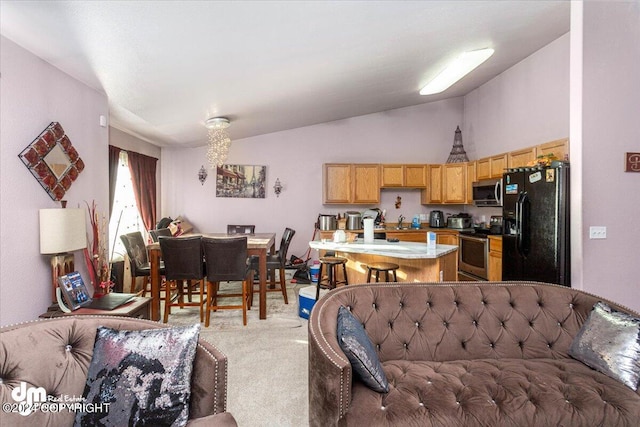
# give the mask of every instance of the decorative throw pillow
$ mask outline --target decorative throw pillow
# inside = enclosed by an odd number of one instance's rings
[[[569,355],[590,367],[619,381],[632,389],[637,390],[640,377],[640,320],[628,314],[616,311],[603,302],[598,302],[594,306],[586,321],[574,339],[569,350]]]
[[[109,410],[77,413],[74,426],[94,426],[98,425],[111,426],[184,426],[188,419],[191,374],[200,328],[199,324],[189,326],[172,328],[129,331],[119,330],[103,327],[98,328],[93,354],[83,395],[85,402],[95,408],[107,408]]]
[[[389,391],[389,385],[374,347],[366,333],[362,325],[351,313],[346,307],[341,306],[338,313],[337,328],[337,338],[341,348],[349,360],[356,375],[370,388],[375,391],[386,393]]]

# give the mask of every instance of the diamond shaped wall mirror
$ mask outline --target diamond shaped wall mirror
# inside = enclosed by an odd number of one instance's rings
[[[32,174],[53,200],[60,201],[84,168],[84,164],[59,122],[52,122],[35,140],[20,153],[19,157]]]

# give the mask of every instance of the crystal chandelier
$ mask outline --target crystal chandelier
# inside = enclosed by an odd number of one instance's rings
[[[226,129],[230,126],[230,122],[227,118],[219,117],[207,119],[205,126],[208,128],[208,143],[207,158],[211,169],[221,166],[226,160],[229,150],[231,144],[231,140]]]

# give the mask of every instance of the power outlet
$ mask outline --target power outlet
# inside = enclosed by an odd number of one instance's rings
[[[605,226],[591,226],[589,230],[589,238],[592,239],[606,239],[606,233],[607,231]]]

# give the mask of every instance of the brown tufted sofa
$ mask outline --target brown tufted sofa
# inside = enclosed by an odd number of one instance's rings
[[[618,310],[640,316],[618,304],[578,290],[552,285],[529,283],[466,283],[420,283],[356,285],[336,289],[318,301],[312,311],[309,322],[309,417],[311,426],[622,426],[637,426],[640,421],[640,395],[631,389],[567,356],[570,344],[596,302],[603,301]],[[337,311],[343,304],[362,322],[378,353],[390,385],[388,394],[375,393],[353,377],[351,367],[336,339]]]
[[[14,403],[10,392],[23,381],[30,385],[44,388],[49,396],[59,398],[63,396],[82,397],[89,365],[91,361],[97,326],[104,326],[122,330],[132,330],[164,328],[169,326],[150,321],[130,318],[99,316],[73,316],[29,322],[0,328],[0,400],[3,405],[0,415],[0,426],[23,426],[72,426],[75,414],[67,410],[56,413],[36,411],[27,416],[9,412],[6,404]],[[232,414],[226,412],[227,370],[227,357],[206,341],[199,339],[192,377],[189,421],[187,426],[237,426]]]

